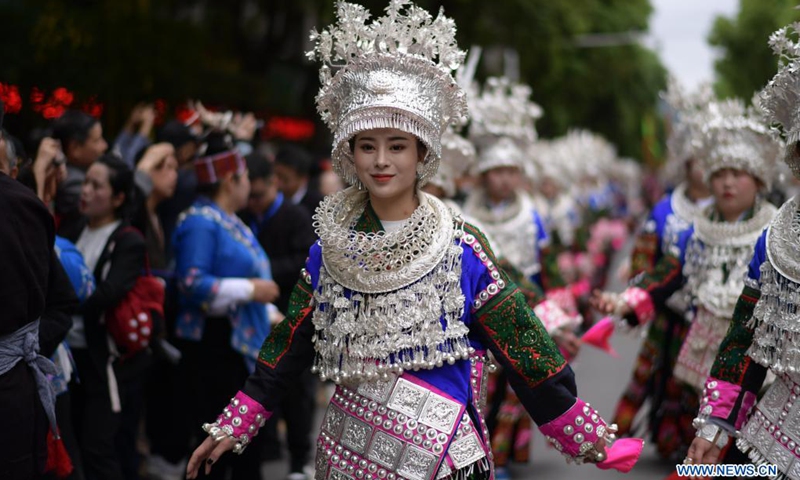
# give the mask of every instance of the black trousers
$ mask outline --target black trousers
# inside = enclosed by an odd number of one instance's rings
[[[26,480],[38,478],[45,466],[47,455],[46,438],[48,426],[48,421],[40,400],[34,376],[27,364],[21,361],[5,374],[0,377],[0,413],[2,411],[4,435],[0,435],[0,477],[4,480]]]
[[[190,425],[187,418],[186,405],[187,384],[181,374],[180,367],[162,359],[157,359],[155,364],[147,379],[146,386],[146,409],[145,424],[146,434],[149,441],[151,454],[161,456],[170,463],[177,463],[188,457],[190,453]]]
[[[280,448],[280,442],[277,432],[277,421],[282,418],[286,424],[286,441],[290,457],[290,472],[302,472],[304,467],[309,461],[311,449],[311,436],[316,405],[316,395],[318,378],[307,369],[296,382],[292,382],[287,388],[279,408],[260,431],[259,435],[264,435],[264,441],[272,448]]]
[[[249,374],[243,356],[230,347],[231,329],[229,318],[207,318],[203,337],[200,342],[183,341],[178,345],[183,354],[180,368],[181,376],[188,382],[185,398],[194,400],[183,404],[188,410],[191,434],[195,436],[195,445],[199,445],[208,436],[201,429],[202,423],[212,423],[228,404],[233,396],[242,388]],[[203,466],[199,478],[222,480],[230,473],[232,480],[260,480],[261,444],[264,437],[257,435],[241,456],[228,452],[213,467],[210,475],[205,477]]]
[[[130,480],[138,477],[136,470],[138,459],[135,442],[143,395],[142,388],[144,376],[147,366],[147,359],[144,355],[127,360],[121,365],[117,365],[115,369],[122,412],[113,412],[106,375],[91,358],[89,350],[73,348],[72,352],[77,368],[78,381],[70,384],[73,423],[80,448],[84,472],[86,480]]]

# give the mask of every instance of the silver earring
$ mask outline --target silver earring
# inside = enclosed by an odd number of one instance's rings
[[[422,162],[418,162],[416,166],[416,173],[418,178],[421,178],[422,175],[424,170],[424,163]]]

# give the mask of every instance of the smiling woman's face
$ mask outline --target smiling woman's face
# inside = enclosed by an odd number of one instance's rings
[[[395,129],[374,129],[357,134],[353,143],[353,153],[356,172],[359,179],[364,186],[374,198],[389,199],[400,199],[407,195],[413,195],[417,180],[416,167],[425,158],[419,146],[419,141],[414,135]]]

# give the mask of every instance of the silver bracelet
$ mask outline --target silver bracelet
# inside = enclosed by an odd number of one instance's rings
[[[721,449],[727,445],[729,438],[727,431],[717,425],[707,422],[702,425],[702,427],[696,431],[696,437],[707,440]]]

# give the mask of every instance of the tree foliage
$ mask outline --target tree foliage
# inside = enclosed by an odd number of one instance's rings
[[[800,20],[800,11],[795,9],[797,2],[793,0],[740,0],[740,9],[735,17],[717,17],[708,38],[709,43],[720,50],[720,56],[715,63],[716,82],[715,91],[720,97],[739,97],[748,99],[757,91],[764,87],[777,70],[777,59],[771,51],[767,43],[770,34],[791,22]]]
[[[334,1],[322,0],[9,0],[0,3],[0,18],[4,18],[5,29],[0,29],[0,42],[14,46],[0,65],[0,81],[18,84],[25,88],[36,85],[47,88],[63,85],[78,93],[95,94],[107,104],[106,121],[113,130],[137,101],[162,98],[175,103],[187,98],[200,98],[219,105],[316,118],[313,101],[318,86],[316,66],[306,61],[302,52],[309,47],[307,38],[310,28],[327,24],[334,18]],[[558,136],[571,127],[584,127],[600,132],[617,144],[624,155],[642,157],[642,120],[654,115],[658,91],[665,86],[665,71],[655,53],[638,44],[598,48],[577,48],[576,37],[586,34],[646,31],[652,9],[648,0],[574,0],[566,3],[547,0],[418,0],[419,5],[435,11],[440,7],[457,21],[459,44],[512,49],[519,53],[521,79],[533,87],[533,98],[546,109],[538,127],[543,136]],[[378,15],[388,0],[363,0],[373,13]],[[479,77],[502,73],[484,61]]]

